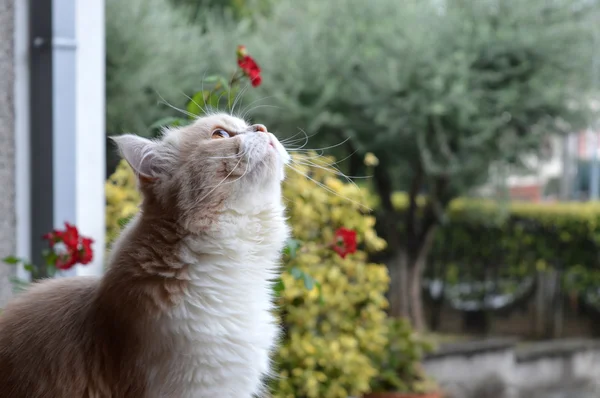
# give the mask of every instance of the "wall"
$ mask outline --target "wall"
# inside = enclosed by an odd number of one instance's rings
[[[14,11],[14,0],[0,0],[0,258],[16,253],[16,245],[15,184],[15,155],[14,125],[15,121],[14,92]],[[4,305],[11,294],[10,284],[7,278],[15,271],[4,264],[0,264],[0,306]]]
[[[516,340],[504,339],[484,340],[458,343],[443,346],[435,353],[427,358],[424,365],[427,372],[440,383],[448,398],[470,398],[563,397],[582,397],[589,398],[598,396],[598,386],[592,384],[600,378],[600,345],[599,341],[575,339],[551,341],[518,345]],[[575,391],[590,391],[581,395]],[[547,395],[550,390],[554,395]]]

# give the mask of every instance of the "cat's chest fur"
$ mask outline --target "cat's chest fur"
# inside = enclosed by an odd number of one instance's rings
[[[162,385],[158,396],[241,398],[249,398],[260,394],[264,377],[268,375],[270,364],[270,354],[276,342],[279,329],[272,313],[272,279],[276,277],[280,252],[288,231],[280,211],[271,211],[250,216],[232,215],[220,224],[235,223],[235,228],[225,229],[196,240],[192,239],[183,242],[179,249],[179,256],[187,268],[188,287],[175,306],[168,311],[163,318],[160,332],[169,346],[171,352],[169,364],[161,364],[149,375]],[[150,380],[150,386],[156,381]]]

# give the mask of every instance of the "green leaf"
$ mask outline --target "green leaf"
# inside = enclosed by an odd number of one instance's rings
[[[117,220],[119,221],[117,221],[120,228],[123,229],[129,222],[133,217],[134,216],[130,216],[128,217],[124,217]]]
[[[13,293],[18,294],[16,293],[20,293],[24,291],[29,287],[30,283],[26,281],[21,280],[15,277],[11,277],[10,279],[10,283],[12,284],[13,289]]]
[[[289,238],[286,242],[284,250],[284,254],[289,255],[290,259],[294,259],[297,255],[297,251],[301,244],[301,241],[294,239]]]
[[[324,306],[325,302],[322,292],[322,286],[319,282],[315,282],[315,285],[318,291],[319,297],[319,304]]]
[[[213,75],[205,78],[202,80],[206,83],[215,83],[219,81],[222,77],[218,75]]]
[[[48,251],[46,256],[45,254],[46,265],[54,266],[55,263],[58,257],[57,254],[51,251]]]
[[[4,262],[10,265],[14,265],[20,263],[22,260],[17,257],[13,256],[8,256],[4,258],[3,257],[3,262]]]
[[[314,286],[315,283],[313,278],[306,274],[305,273],[303,278],[304,282],[304,285],[306,289],[310,291],[311,290],[315,287]]]
[[[211,109],[221,109],[220,105],[222,100],[226,99],[227,95],[227,90],[225,89],[218,89],[213,91],[212,91],[210,95],[207,99],[207,103]]]
[[[226,78],[222,76],[217,76],[213,90],[214,91],[219,91],[223,92],[224,91],[228,91],[230,88],[229,82]]]
[[[208,104],[210,104],[210,98],[211,92],[207,90],[203,90],[196,93],[194,95],[188,103],[186,108],[188,112],[194,115],[199,116],[203,115],[205,113],[203,109]]]
[[[33,265],[31,263],[28,263],[24,264],[24,269],[29,272],[32,272],[33,270]]]
[[[236,107],[237,108],[241,107],[240,106],[241,99],[237,97],[239,90],[238,88],[232,87],[227,94],[227,108],[231,110],[233,105],[237,100]]]
[[[297,280],[303,278],[304,274],[302,270],[301,270],[297,267],[293,267],[290,271],[291,275]]]
[[[285,286],[283,281],[280,277],[277,282],[275,284],[273,288],[275,293],[276,297],[279,297],[284,290],[285,290]]]
[[[183,119],[178,117],[174,117],[168,116],[170,117],[165,117],[160,119],[152,124],[150,127],[151,130],[159,129],[164,127],[173,126],[178,126],[185,125],[187,122]]]

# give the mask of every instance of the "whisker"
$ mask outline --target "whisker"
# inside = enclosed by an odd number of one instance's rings
[[[306,135],[308,134],[302,129],[298,129],[300,131],[293,136],[283,140],[281,142],[286,145],[289,144],[293,144],[300,141],[304,140],[306,141],[317,134],[317,132],[314,133],[310,135]],[[305,135],[305,137],[300,138],[296,139],[292,139],[296,136],[301,133]]]
[[[279,141],[283,144],[283,143],[287,143],[299,141],[304,140],[304,138],[300,138],[294,139],[297,135],[301,133],[299,130],[299,132],[290,137],[285,138]]]
[[[339,160],[335,161],[327,162],[326,164],[329,166],[334,167],[339,164],[345,161],[354,155],[359,151],[357,150],[356,150],[352,152],[352,153],[345,157]],[[317,158],[322,157],[328,160],[325,156],[319,156],[311,157],[303,156],[304,159],[313,159]]]
[[[298,142],[305,140],[305,138],[298,138],[296,139],[285,139],[280,141],[282,144],[287,145],[297,145]],[[298,148],[300,148],[299,146]]]
[[[237,157],[242,156],[241,152],[240,154],[236,154],[231,156],[215,157],[208,157],[204,159],[230,159],[239,158]]]
[[[244,157],[240,157],[240,158],[236,164],[230,172],[215,186],[207,193],[199,199],[195,203],[200,203],[205,199],[218,188],[229,178],[238,167],[241,162],[243,158]]]
[[[320,152],[322,153],[318,153],[318,151],[307,151],[307,152],[302,154],[301,156],[306,160],[310,160],[315,159],[324,158],[326,157],[322,151]],[[314,153],[313,157],[312,155],[311,157],[310,153]]]
[[[230,109],[231,97],[231,91],[232,85],[230,84],[228,84],[227,97],[227,105]],[[229,80],[229,82],[232,82],[235,75],[235,73],[236,72],[232,73],[231,77]]]
[[[207,113],[206,110],[207,109],[206,98],[204,92],[204,86],[205,78],[207,70],[205,70],[203,74],[202,80],[201,87],[202,96],[204,104],[204,110],[205,114]]]
[[[343,177],[350,180],[353,179],[368,179],[373,177],[371,176],[349,176],[344,173],[340,170],[328,164],[324,166],[319,165],[313,162],[304,162],[297,159],[293,159],[293,162],[300,165],[311,167],[316,167],[332,173]]]
[[[193,99],[193,98],[182,92],[182,93],[188,100],[192,102],[205,114],[206,114],[206,110]],[[199,117],[201,115],[196,115],[196,117]],[[204,98],[204,95],[203,96]]]
[[[316,164],[312,162],[302,162],[297,159],[294,159],[293,162],[299,165],[303,165],[309,167],[314,167],[318,168],[335,175],[339,176],[343,178],[349,183],[353,185],[357,188],[359,188],[356,184],[352,179],[353,178],[361,178],[359,177],[352,177],[348,176],[336,168],[323,166]]]
[[[243,96],[250,86],[250,82],[246,82],[246,85],[237,93],[230,111],[230,115],[231,113],[233,115],[235,111],[235,108],[238,102]],[[244,119],[243,116],[242,119]]]
[[[158,103],[161,103],[191,118],[197,118],[197,116],[190,112],[186,110],[181,109],[171,104],[167,101],[159,94],[161,93],[156,92],[156,93],[160,98],[163,101]]]
[[[264,105],[259,105],[254,107],[246,112],[246,116],[257,109],[262,108],[267,108],[284,109],[278,106],[273,105],[263,104]]]
[[[274,98],[274,96],[269,96],[267,97],[263,97],[255,100],[249,104],[242,110],[240,118],[245,120],[246,117],[249,111],[248,111],[251,106],[256,103],[267,99]],[[255,108],[253,108],[249,110],[251,111]]]
[[[341,195],[335,191],[324,184],[311,177],[305,173],[303,173],[292,166],[288,164],[287,166],[291,169],[309,179],[322,188],[331,193],[360,207],[366,210],[371,211],[373,210],[369,208],[369,207],[342,195]]]
[[[221,102],[221,100],[225,94],[225,91],[223,91],[219,96],[219,97],[216,103],[216,108],[215,110],[216,112],[220,112],[219,106]]]
[[[293,152],[305,152],[318,151],[322,151],[338,147],[344,144],[350,140],[350,137],[349,137],[337,144],[330,146],[322,148],[314,149],[291,148],[289,150]]]
[[[303,134],[304,134],[304,137],[305,141],[303,145],[296,149],[301,149],[305,147],[308,143],[309,139],[308,135],[303,129],[298,127],[299,131]]]

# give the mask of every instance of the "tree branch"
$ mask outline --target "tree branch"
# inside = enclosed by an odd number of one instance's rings
[[[416,227],[415,222],[417,210],[417,197],[421,189],[423,181],[423,170],[420,164],[419,164],[416,169],[413,177],[411,183],[408,195],[409,195],[409,206],[407,210],[406,218],[407,226],[407,236],[416,236]]]
[[[435,207],[438,203],[444,210],[449,201],[446,194],[445,195],[448,184],[448,179],[445,175],[437,178],[429,194],[427,206],[426,206],[420,230],[418,232],[417,242],[421,244],[426,240],[428,234],[432,227],[439,223],[440,219],[439,215]]]
[[[398,233],[397,216],[392,201],[393,185],[386,165],[382,162],[375,168],[374,173],[375,186],[381,201],[382,207],[385,214],[383,218],[383,223],[386,235],[386,240],[391,243],[396,243],[400,241],[400,237]]]

